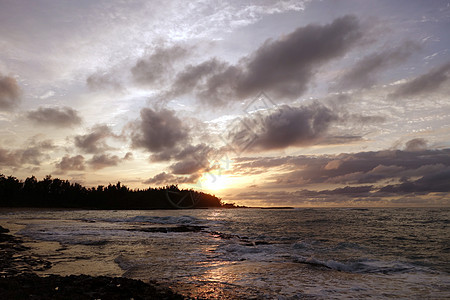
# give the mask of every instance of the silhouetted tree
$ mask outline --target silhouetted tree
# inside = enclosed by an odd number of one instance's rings
[[[48,175],[39,182],[34,175],[22,181],[12,176],[6,177],[0,173],[0,206],[7,207],[55,207],[78,208],[109,209],[168,209],[173,208],[167,200],[166,195],[166,191],[183,192],[188,192],[188,190],[180,190],[177,185],[170,185],[163,187],[132,190],[118,182],[114,185],[110,184],[107,186],[100,185],[96,187],[87,188],[77,183],[71,183],[67,180],[62,180]],[[222,207],[223,205],[220,199],[212,195],[200,192],[191,191],[190,192],[195,194],[199,199],[198,207]]]

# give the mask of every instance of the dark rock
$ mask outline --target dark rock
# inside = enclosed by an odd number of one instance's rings
[[[18,252],[30,249],[21,245],[22,240],[11,235],[0,233],[0,299],[117,299],[185,299],[185,297],[175,293],[171,289],[159,287],[156,282],[145,283],[141,281],[126,278],[118,277],[113,278],[104,276],[95,277],[84,275],[77,275],[65,276],[51,275],[47,277],[40,277],[33,272],[47,269],[51,267],[51,263],[33,255],[18,255]]]
[[[24,274],[5,278],[0,278],[0,297],[3,299],[107,299],[164,299],[185,299],[187,298],[173,292],[169,289],[163,288],[152,282],[148,284],[138,280],[119,277],[107,277],[103,276],[95,277],[84,275],[77,275],[65,276],[51,275],[47,277],[40,277],[34,274]]]

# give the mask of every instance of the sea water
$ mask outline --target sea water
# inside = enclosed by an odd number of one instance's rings
[[[284,210],[256,209],[219,209],[130,211],[54,210],[16,210],[0,211],[0,225],[9,228],[16,228],[16,234],[23,236],[37,253],[53,263],[52,268],[40,274],[79,274],[121,276],[144,280],[155,280],[187,296],[214,299],[282,299],[413,298],[442,299],[450,297],[450,208],[375,208],[365,209],[329,208],[325,209],[288,209]]]

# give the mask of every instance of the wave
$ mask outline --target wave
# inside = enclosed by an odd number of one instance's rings
[[[401,262],[387,262],[376,260],[364,260],[352,262],[346,262],[346,263],[333,260],[320,260],[313,257],[304,257],[300,256],[294,258],[294,262],[304,264],[321,267],[334,270],[339,271],[354,273],[380,273],[385,274],[406,273],[419,270],[418,268],[409,264]]]
[[[141,223],[162,224],[168,224],[172,225],[181,224],[202,224],[209,221],[208,220],[198,219],[198,218],[186,215],[182,216],[138,216],[140,215],[132,217],[126,218],[115,218],[93,219],[79,219],[85,222],[95,222],[102,221],[100,222],[123,223]]]

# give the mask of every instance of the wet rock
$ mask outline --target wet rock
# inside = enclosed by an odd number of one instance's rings
[[[67,276],[51,275],[47,277],[40,277],[33,272],[45,270],[51,267],[51,263],[42,259],[37,256],[21,254],[24,250],[31,249],[22,245],[22,240],[6,233],[6,229],[2,228],[3,233],[0,233],[0,299],[116,299],[187,299],[184,297],[175,293],[170,289],[161,287],[155,282],[145,283],[141,281],[119,277],[114,278],[103,276],[94,277],[85,275],[76,275]]]
[[[5,277],[25,273],[31,273],[34,271],[50,269],[51,263],[36,256],[24,254],[23,252],[31,248],[22,245],[23,241],[19,238],[9,234],[4,233],[0,233],[0,276]],[[2,227],[2,232],[7,232],[10,231]]]
[[[103,276],[95,277],[84,275],[77,275],[65,276],[51,275],[47,277],[40,277],[34,274],[24,274],[5,278],[0,278],[0,297],[3,299],[137,299],[186,299],[186,298],[173,292],[169,289],[160,287],[159,285],[153,282],[147,284],[142,281],[119,277],[109,277]]]

